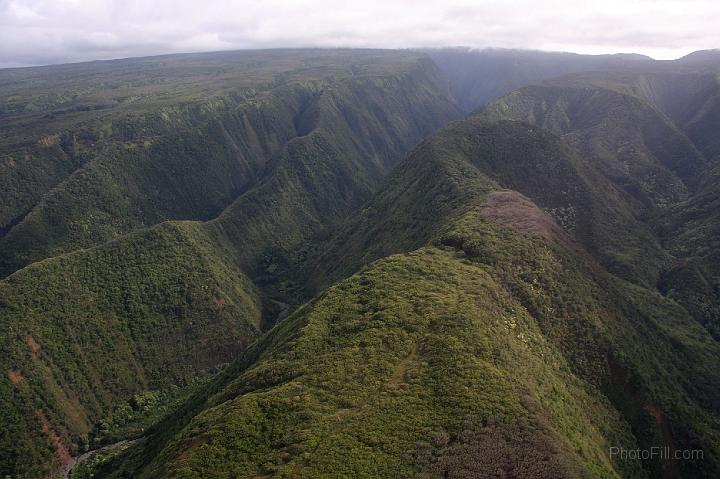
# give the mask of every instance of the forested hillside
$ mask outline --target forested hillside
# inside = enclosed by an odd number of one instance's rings
[[[717,342],[676,303],[606,272],[555,220],[524,195],[502,187],[486,173],[489,164],[523,169],[529,164],[571,155],[555,135],[515,122],[490,123],[475,118],[453,124],[417,148],[400,166],[363,214],[363,225],[350,228],[376,238],[374,256],[384,256],[393,250],[410,252],[386,256],[324,291],[263,337],[246,356],[214,380],[210,390],[194,397],[157,427],[147,443],[102,470],[111,477],[225,477],[228,472],[237,476],[493,477],[497,467],[516,477],[711,477],[717,472],[719,411],[716,393],[720,380],[714,361],[720,351]],[[608,455],[608,445],[621,443],[631,450],[656,444],[704,450],[703,462],[638,464],[618,461]],[[417,212],[432,211],[439,196],[448,208],[420,221]],[[392,238],[412,238],[389,247]],[[548,201],[532,189],[528,194]],[[364,242],[351,236],[350,245]]]
[[[720,120],[720,63],[716,52],[701,52],[663,63],[637,55],[594,56],[523,51],[450,49],[422,51],[358,50],[277,50],[175,55],[0,71],[0,368],[4,371],[0,389],[0,477],[60,477],[83,452],[97,449],[72,471],[72,478],[341,477],[557,477],[708,478],[720,476],[720,256],[720,144],[714,134]],[[702,451],[702,457],[680,461],[623,461],[608,452],[613,447]]]
[[[483,109],[482,116],[489,119],[512,119],[526,121],[558,133],[581,152],[586,161],[595,166],[624,197],[625,208],[636,220],[636,227],[619,229],[602,228],[597,248],[588,248],[612,271],[628,279],[658,288],[682,304],[717,337],[720,297],[717,287],[720,275],[715,259],[717,231],[713,205],[717,203],[717,183],[718,155],[711,130],[715,122],[717,97],[720,86],[717,62],[692,62],[682,59],[646,68],[574,75],[551,80],[542,85],[523,88],[491,103]],[[629,238],[641,230],[650,231],[640,248],[635,248]]]
[[[284,52],[260,58],[257,54],[190,56],[69,67],[67,83],[59,82],[57,95],[40,105],[47,109],[82,102],[65,93],[86,86],[86,69],[105,79],[124,82],[117,89],[138,88],[137,108],[118,102],[111,114],[90,113],[59,122],[56,113],[35,114],[32,102],[13,104],[7,136],[8,199],[5,215],[8,220],[0,245],[6,279],[1,282],[3,313],[2,363],[9,379],[1,384],[3,408],[13,427],[2,432],[3,474],[14,473],[31,478],[78,451],[100,419],[138,392],[186,381],[238,356],[262,328],[263,315],[271,321],[289,306],[266,296],[276,289],[298,289],[268,278],[280,266],[286,251],[295,251],[368,198],[389,169],[416,141],[458,114],[456,108],[445,96],[435,67],[421,56],[401,53],[361,52]],[[37,199],[20,187],[31,176],[44,175],[48,190]],[[56,133],[19,143],[12,128],[29,123],[37,134]],[[50,171],[44,165],[58,157],[73,168]],[[23,77],[5,87],[11,90],[31,82]],[[87,96],[117,94],[111,89],[87,92]],[[182,100],[166,103],[166,96],[182,95]],[[216,69],[227,63],[226,71],[219,80]],[[172,222],[166,220],[205,220],[209,223]],[[28,347],[29,337],[39,350]]]

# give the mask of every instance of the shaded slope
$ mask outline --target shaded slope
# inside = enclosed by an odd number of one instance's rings
[[[678,259],[665,273],[659,286],[661,291],[682,304],[700,321],[704,324],[714,337],[720,340],[720,170],[717,166],[708,176],[705,187],[690,199],[674,207],[659,219],[660,232],[667,249]]]
[[[668,117],[677,128],[684,132],[709,161],[717,157],[720,151],[715,135],[711,133],[719,118],[720,64],[707,59],[691,62],[680,60],[657,63],[640,67],[598,72],[581,73],[548,82],[560,85],[574,85],[584,87],[591,85],[599,88],[610,89],[626,95],[640,98]]]
[[[575,72],[591,71],[620,70],[637,65],[649,65],[654,63],[651,58],[638,55],[585,55],[570,53],[504,49],[491,49],[477,50],[460,48],[433,49],[426,51],[449,80],[452,94],[465,111],[472,111],[490,101],[516,89],[552,78]]]
[[[99,117],[92,111],[78,124],[52,126],[71,127],[47,138],[62,144],[47,148],[81,169],[63,178],[28,209],[8,208],[4,237],[0,241],[0,269],[5,275],[33,261],[81,247],[96,245],[137,228],[172,219],[210,220],[242,194],[274,181],[274,176],[287,160],[295,162],[290,142],[320,129],[342,144],[333,147],[352,166],[359,182],[343,184],[349,198],[346,208],[366,199],[390,165],[419,139],[458,114],[456,110],[440,92],[441,81],[434,67],[420,55],[389,52],[351,52],[344,56],[334,52],[288,52],[273,61],[272,56],[245,72],[233,70],[225,86],[209,94],[197,85],[172,105],[151,95],[136,112],[123,107]],[[18,177],[8,176],[8,207],[21,196],[28,174],[47,170],[41,160],[26,152],[38,146],[24,146],[5,162]],[[181,67],[174,78],[168,71],[171,84],[183,81]],[[148,73],[136,66],[136,78],[143,80]],[[212,67],[213,55],[209,55],[205,68]],[[313,144],[305,152],[315,154]]]
[[[392,166],[426,134],[438,127],[455,113],[443,97],[437,98],[433,85],[420,75],[410,74],[400,78],[355,81],[337,85],[320,93],[309,107],[314,109],[315,122],[306,134],[287,143],[274,159],[274,164],[268,167],[274,172],[255,189],[241,196],[216,219],[207,223],[208,230],[219,235],[222,241],[240,246],[237,251],[241,264],[250,271],[256,271],[258,254],[267,252],[266,261],[282,264],[290,259],[283,256],[290,254],[312,235],[323,234],[325,229],[344,219],[348,213],[369,199]]]
[[[659,262],[635,255],[635,260],[645,264],[654,263],[657,274],[646,278],[649,285],[657,282],[659,289],[687,307],[691,314],[717,337],[718,314],[720,302],[716,285],[718,276],[714,247],[717,234],[717,154],[715,129],[717,124],[718,64],[706,61],[684,62],[679,60],[648,68],[631,69],[624,72],[584,73],[550,81],[544,85],[522,89],[488,106],[483,115],[493,118],[512,118],[526,120],[557,132],[588,156],[614,184],[626,193],[626,203],[639,221],[655,231],[657,240],[667,252],[665,259]],[[610,268],[628,278],[634,278],[606,262]]]
[[[320,253],[316,269],[311,275],[319,286],[329,278],[341,278],[365,263],[388,254],[416,248],[425,243],[450,219],[455,218],[469,208],[478,204],[490,188],[504,187],[520,191],[548,210],[584,247],[615,269],[641,281],[657,277],[665,255],[650,230],[636,219],[623,194],[594,168],[583,161],[583,157],[550,132],[516,122],[489,123],[479,116],[453,123],[414,150],[389,179],[387,185]]]
[[[600,245],[606,245],[610,257],[602,255],[598,258],[614,272],[626,278],[649,285],[656,285],[661,270],[669,260],[660,247],[658,239],[651,239],[652,222],[648,220],[658,211],[683,201],[698,188],[707,162],[685,135],[676,129],[666,117],[641,99],[611,90],[587,85],[558,86],[552,85],[529,87],[514,92],[488,106],[481,115],[486,118],[509,118],[527,121],[560,134],[563,139],[577,149],[586,168],[602,175],[621,194],[620,205],[635,221],[627,235],[618,230],[607,236],[607,240],[620,232],[622,240],[614,244],[600,241]],[[646,246],[635,250],[622,247],[624,240],[637,235],[636,231],[644,231]],[[619,254],[611,253],[620,246]]]
[[[489,119],[511,119],[525,121],[561,134],[569,142],[601,164],[597,165],[615,183],[621,186],[644,206],[664,206],[687,197],[688,190],[693,191],[699,184],[706,162],[691,142],[662,114],[638,98],[590,85],[556,85],[561,81],[557,80],[550,85],[528,87],[517,91],[487,106],[482,114]]]
[[[111,407],[138,392],[184,382],[221,363],[232,361],[256,334],[260,319],[259,293],[249,279],[232,268],[194,225],[166,223],[93,249],[45,260],[20,271],[0,283],[0,320],[4,332],[0,345],[3,376],[15,374],[15,381],[1,381],[0,388],[4,428],[0,435],[1,473],[24,477],[39,477],[46,474],[52,461],[62,462],[81,445],[86,444],[88,434]]]

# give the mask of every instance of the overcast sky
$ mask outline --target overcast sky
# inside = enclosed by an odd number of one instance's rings
[[[596,53],[635,52],[663,59],[678,57],[695,50],[720,47],[720,0],[565,0],[467,1],[327,0],[305,1],[271,0],[0,0],[0,66],[20,66],[180,52],[277,47],[438,47],[443,46],[506,47]]]

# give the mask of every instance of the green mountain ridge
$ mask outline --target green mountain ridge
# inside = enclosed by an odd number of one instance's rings
[[[189,379],[237,356],[264,326],[261,316],[274,318],[288,305],[270,300],[253,282],[270,253],[297,248],[369,197],[385,172],[415,141],[457,114],[456,110],[437,88],[433,67],[415,54],[400,71],[395,63],[385,72],[382,55],[378,66],[358,52],[359,65],[348,65],[351,76],[326,77],[327,72],[320,69],[322,79],[280,86],[260,102],[236,110],[216,100],[215,110],[192,105],[178,117],[165,110],[148,115],[159,121],[150,145],[146,146],[148,132],[142,128],[132,139],[141,145],[109,144],[123,153],[93,158],[47,193],[31,212],[0,240],[6,274],[29,261],[64,253],[27,266],[0,282],[5,293],[3,320],[13,327],[3,338],[3,369],[23,382],[4,381],[0,391],[15,428],[3,435],[4,474],[16,471],[29,477],[68,458],[51,456],[53,440],[73,453],[102,416],[137,392]],[[137,326],[128,343],[108,341],[106,356],[122,368],[141,371],[135,378],[123,373],[117,385],[88,384],[76,378],[95,375],[90,351],[70,371],[60,342],[62,327],[52,325],[69,319],[68,330],[88,335],[80,300],[73,293],[78,290],[109,287],[114,295],[97,303],[98,336],[105,336],[118,326],[109,317]],[[217,350],[206,358],[195,360],[174,353],[176,347],[203,351],[217,342]],[[44,346],[41,367],[28,362],[33,357],[23,341],[26,336]],[[63,396],[74,397],[72,404],[42,388],[42,377],[51,377],[64,388]],[[177,328],[187,333],[186,342],[158,347],[156,335],[174,336]],[[165,379],[144,380],[161,366],[163,356],[180,371],[167,370]],[[205,324],[224,324],[226,332],[188,328],[198,314]],[[35,315],[25,296],[34,289],[44,307]],[[159,223],[169,218],[211,219],[208,223]],[[151,252],[136,274],[130,267],[146,251]],[[46,414],[50,429],[36,420],[36,410]],[[142,352],[151,346],[160,348],[156,357]],[[228,287],[239,292],[228,298],[221,292]],[[197,242],[208,245],[197,259]],[[165,300],[168,309],[153,312]],[[399,64],[409,56],[398,53]],[[327,53],[326,63],[338,56]]]
[[[455,148],[457,130],[483,138],[513,137],[518,152],[557,145],[553,136],[518,123],[490,123],[468,120],[447,127],[409,156],[385,187],[417,194],[418,202],[434,198],[418,179],[432,170],[437,180],[468,182],[473,195],[456,197],[457,216],[447,218],[422,248],[383,258],[328,289],[265,335],[243,359],[214,380],[211,390],[196,396],[157,427],[146,444],[103,469],[111,477],[284,477],[370,476],[375,477],[492,477],[498,466],[519,477],[712,477],[717,466],[718,403],[712,398],[720,379],[712,363],[719,345],[682,308],[657,293],[622,281],[604,271],[545,213],[520,194],[501,189],[474,166],[511,158],[503,148],[468,155],[439,148]],[[702,448],[706,453],[703,463],[651,464],[644,470],[608,457],[609,445],[621,443],[630,449],[657,444]],[[438,166],[445,162],[450,173],[465,164],[464,174],[445,178]],[[491,445],[498,455],[478,461],[478,451]],[[406,203],[395,207],[409,218],[417,205]],[[376,197],[397,204],[394,193],[381,190]],[[519,460],[533,443],[528,461]],[[545,134],[545,144],[532,137]]]
[[[140,439],[92,456],[71,477],[568,477],[715,477],[720,471],[720,373],[716,370],[720,285],[718,266],[718,154],[714,138],[719,72],[711,54],[664,63],[633,56],[591,56],[513,51],[272,50],[167,56],[40,68],[0,70],[0,194],[0,292],[1,412],[7,426],[0,433],[0,477],[54,477],[79,453],[121,439]],[[687,461],[624,461],[609,453],[615,446],[630,449],[662,447],[703,451],[703,457]]]
[[[717,198],[715,184],[717,157],[711,138],[707,133],[713,124],[718,84],[717,70],[709,67],[678,71],[678,66],[670,65],[644,72],[633,71],[618,73],[579,74],[549,81],[543,85],[527,87],[489,104],[483,110],[482,116],[492,119],[507,118],[527,121],[559,133],[580,151],[602,164],[602,170],[611,182],[627,193],[628,210],[638,219],[639,227],[650,231],[655,238],[649,243],[657,256],[666,256],[649,275],[639,276],[633,263],[647,263],[648,250],[629,253],[630,266],[605,260],[604,264],[625,278],[644,281],[647,285],[657,285],[682,304],[717,337],[719,295],[715,285],[720,277],[714,256],[715,220],[712,211]],[[678,107],[699,107],[694,114]],[[620,248],[613,244],[612,252]]]

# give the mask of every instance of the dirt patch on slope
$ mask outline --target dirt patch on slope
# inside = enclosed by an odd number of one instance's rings
[[[59,139],[57,135],[50,135],[40,139],[38,142],[38,145],[45,148],[53,146],[57,144]]]
[[[519,233],[536,236],[549,240],[555,241],[570,247],[574,242],[569,236],[555,221],[550,215],[542,210],[531,200],[518,192],[509,190],[491,192],[487,197],[485,206],[482,211],[483,216],[510,228]]]
[[[16,368],[12,368],[7,371],[7,375],[10,381],[13,385],[17,385],[18,384],[23,380],[23,376],[21,371],[20,370]]]
[[[73,460],[72,456],[66,446],[62,442],[60,438],[52,428],[48,419],[43,410],[38,409],[35,414],[40,423],[43,432],[55,447],[55,454],[56,458],[62,465],[66,465],[72,462]]]
[[[27,335],[25,339],[26,344],[29,346],[33,354],[36,354],[40,351],[41,347],[39,343],[30,335]]]
[[[412,349],[409,355],[398,364],[389,380],[388,379],[387,385],[392,388],[396,388],[406,381],[406,374],[412,363],[416,361],[418,357],[417,352],[417,345],[415,344]]]

